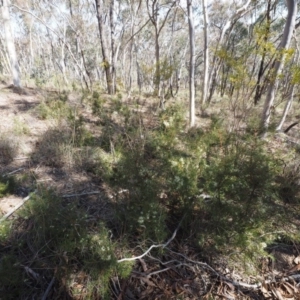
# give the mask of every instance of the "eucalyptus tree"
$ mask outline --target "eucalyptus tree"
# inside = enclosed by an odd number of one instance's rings
[[[263,45],[262,54],[258,72],[257,76],[257,80],[255,89],[254,104],[258,104],[264,90],[264,85],[262,82],[262,78],[267,68],[268,64],[266,66],[266,60],[268,53],[268,48],[267,46],[270,38],[271,30],[271,9],[272,11],[273,7],[271,4],[271,0],[267,0],[267,7],[265,15],[260,22],[260,26],[259,26],[261,33],[259,37],[258,38],[257,44],[258,48],[262,43]],[[264,22],[265,19],[265,24]]]
[[[160,63],[161,65],[160,45],[159,38],[165,25],[172,10],[177,4],[178,0],[169,1],[153,0],[146,0],[147,12],[152,25],[153,25],[154,29],[155,56],[155,73],[154,78],[155,94],[160,97],[161,87],[161,70]]]
[[[279,82],[278,77],[280,73],[282,68],[286,50],[289,46],[292,35],[295,28],[297,12],[297,0],[286,0],[287,10],[288,8],[288,13],[283,33],[281,41],[278,47],[278,54],[275,58],[271,71],[271,76],[272,76],[267,93],[261,119],[261,127],[264,134],[268,128],[270,120],[271,113],[271,109],[273,105],[275,97],[275,93]]]
[[[189,30],[190,52],[189,76],[189,98],[190,112],[189,116],[190,122],[190,127],[194,126],[195,122],[195,69],[195,36],[194,21],[192,7],[192,0],[187,0],[187,10],[188,16]]]
[[[279,123],[277,127],[276,128],[277,131],[281,131],[284,123],[292,105],[294,98],[296,86],[296,84],[299,84],[300,80],[299,76],[300,74],[299,64],[300,60],[300,51],[298,42],[296,40],[296,45],[297,49],[295,54],[291,62],[295,67],[291,67],[292,71],[289,75],[288,77],[287,92],[287,98],[283,112]]]
[[[203,22],[204,42],[203,48],[204,56],[204,67],[203,76],[202,95],[202,104],[205,104],[207,98],[208,90],[209,76],[208,78],[209,64],[209,56],[208,37],[208,21],[207,4],[207,0],[202,0],[203,18]]]
[[[208,85],[209,87],[209,94],[207,100],[209,102],[211,101],[217,82],[218,74],[222,64],[222,60],[218,54],[220,49],[225,45],[232,30],[237,21],[246,14],[253,8],[250,4],[251,4],[251,0],[248,0],[244,5],[239,8],[225,20],[221,20],[221,24],[214,23],[214,26],[220,28],[220,34],[217,41],[215,48],[212,62],[210,70],[209,81]],[[227,32],[227,39],[224,43],[224,39]]]
[[[96,7],[96,11],[98,23],[99,33],[101,45],[102,57],[103,58],[102,65],[105,71],[107,87],[107,90],[109,94],[115,94],[114,77],[115,75],[112,73],[115,72],[115,68],[111,66],[110,62],[110,58],[108,46],[108,41],[107,41],[104,29],[105,23],[105,18],[104,3],[100,0],[95,0]]]
[[[0,5],[1,3],[1,8],[2,18],[4,23],[5,35],[6,45],[10,60],[10,66],[12,74],[13,79],[13,83],[15,87],[20,88],[21,86],[19,65],[14,41],[14,37],[11,23],[8,0],[1,0]]]

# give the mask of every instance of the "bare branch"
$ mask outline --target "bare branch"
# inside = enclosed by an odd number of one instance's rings
[[[133,257],[131,258],[124,258],[117,261],[119,263],[126,261],[132,261],[140,259],[145,256],[154,248],[166,248],[175,237],[179,228],[181,224],[181,221],[178,226],[174,232],[172,236],[167,242],[163,244],[153,245],[145,252],[142,255]]]

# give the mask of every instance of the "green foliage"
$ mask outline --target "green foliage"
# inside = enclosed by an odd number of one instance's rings
[[[0,287],[7,295],[8,299],[18,298],[20,293],[27,294],[34,283],[24,268],[28,260],[32,261],[30,268],[48,280],[53,277],[68,290],[72,289],[73,295],[82,295],[82,291],[71,285],[82,277],[86,288],[84,299],[110,298],[109,281],[112,276],[126,277],[130,275],[134,263],[118,263],[115,255],[131,244],[139,244],[144,250],[151,244],[165,241],[174,231],[181,220],[181,225],[176,238],[180,244],[183,236],[185,244],[198,248],[203,255],[227,255],[229,264],[234,261],[229,254],[235,253],[234,259],[248,268],[250,274],[257,270],[257,258],[264,255],[268,244],[280,239],[299,240],[299,232],[289,222],[290,208],[299,209],[299,166],[290,163],[286,166],[278,154],[269,152],[266,143],[257,138],[258,119],[253,115],[244,134],[229,133],[225,128],[223,118],[211,117],[210,129],[187,128],[183,106],[171,105],[150,120],[150,116],[132,111],[130,104],[122,102],[122,94],[107,99],[97,92],[85,96],[94,114],[97,136],[91,134],[86,128],[85,119],[78,109],[70,108],[66,102],[66,98],[45,103],[47,109],[54,108],[54,115],[63,117],[63,125],[48,130],[38,143],[33,159],[58,168],[66,166],[66,153],[70,154],[77,165],[101,179],[110,194],[107,198],[112,213],[107,224],[90,215],[77,200],[61,199],[49,190],[40,189],[26,204],[17,223],[0,223],[0,249],[4,249],[1,264],[16,274],[17,282],[9,272]],[[0,194],[8,193],[10,186],[5,180],[0,179]],[[6,273],[0,267],[0,281]],[[33,254],[29,258],[21,255],[28,252]],[[42,286],[41,293],[48,287]]]
[[[98,91],[93,91],[93,92],[89,100],[92,104],[92,110],[93,114],[98,115],[100,115],[102,113],[103,107],[105,103],[105,101],[102,97]]]
[[[38,114],[41,119],[62,119],[69,115],[71,109],[67,102],[68,98],[68,94],[67,92],[63,92],[56,95],[49,97],[46,101],[42,102],[38,105],[36,109]]]
[[[224,64],[229,73],[229,74],[228,78],[230,83],[232,83],[235,88],[239,89],[245,84],[249,85],[251,81],[250,80],[250,74],[248,69],[246,65],[245,64],[245,57],[247,57],[248,53],[244,52],[239,54],[239,56],[230,52],[226,49],[222,48],[218,50],[216,54],[220,59],[224,61]]]
[[[5,300],[12,299],[10,300],[16,299],[20,299],[25,289],[24,287],[28,281],[24,277],[22,273],[20,263],[17,257],[13,254],[6,254],[1,257],[0,264],[0,290],[2,294],[1,298]],[[6,293],[5,288],[10,288]]]
[[[84,119],[82,115],[77,113],[77,109],[74,109],[69,111],[68,119],[69,126],[72,131],[72,142],[74,146],[80,147],[85,146],[89,146],[94,144],[94,138],[90,132],[85,128],[84,123]]]
[[[284,181],[276,182],[283,166],[281,161],[267,151],[264,142],[254,136],[256,125],[254,124],[250,135],[230,134],[225,130],[221,119],[213,118],[208,132],[198,129],[192,129],[187,132],[181,106],[170,106],[158,116],[158,125],[148,130],[142,126],[139,116],[133,114],[120,102],[116,100],[112,105],[113,111],[117,112],[118,120],[110,125],[106,121],[102,139],[109,141],[103,149],[104,153],[99,160],[98,170],[109,186],[115,190],[116,210],[116,231],[130,237],[134,237],[138,240],[152,240],[161,241],[171,234],[169,229],[170,224],[177,224],[179,220],[183,219],[181,231],[194,237],[192,242],[203,250],[226,254],[233,251],[243,252],[239,256],[240,260],[251,266],[258,257],[265,254],[266,245],[278,237],[278,228],[273,224],[286,224],[286,215],[280,203],[284,202],[283,192],[288,191],[290,199],[296,199],[296,185],[285,188]],[[210,195],[207,200],[204,195]]]
[[[297,66],[293,66],[291,67],[292,73],[292,79],[291,83],[294,84],[298,84],[296,85],[300,84],[300,67],[296,65]]]
[[[13,177],[8,177],[0,176],[0,198],[1,198],[8,194],[13,193],[14,190],[16,186],[16,183]]]
[[[23,261],[30,255],[35,256],[29,268],[41,276],[53,276],[53,270],[57,269],[55,276],[56,280],[71,284],[71,280],[74,276],[74,270],[88,278],[89,282],[84,299],[99,298],[100,296],[109,297],[109,280],[112,275],[119,272],[121,277],[126,277],[131,272],[132,263],[118,264],[114,256],[115,246],[110,237],[110,233],[103,222],[94,225],[92,229],[88,227],[87,214],[79,209],[74,201],[68,202],[58,197],[51,191],[40,189],[36,194],[32,194],[30,199],[20,213],[20,219],[26,229],[19,235],[10,224],[2,223],[0,227],[1,236],[0,241],[1,249],[5,244],[10,246],[2,258],[0,264],[1,291],[8,297],[4,299],[18,299],[22,293],[29,295],[33,279],[23,266],[27,264]],[[43,292],[45,287],[41,287],[41,290],[37,289],[34,293]],[[27,257],[20,256],[21,252],[28,253]],[[27,249],[30,244],[30,251]]]
[[[13,125],[13,130],[15,134],[16,135],[21,136],[19,135],[29,134],[30,132],[28,125],[23,121],[19,118],[14,118]]]
[[[206,227],[214,239],[217,246],[228,244],[234,245],[235,243],[241,246],[247,244],[247,236],[251,230],[262,224],[266,225],[269,212],[275,198],[271,195],[276,195],[273,184],[276,171],[275,167],[277,162],[270,159],[264,152],[259,142],[255,140],[247,141],[236,141],[234,137],[226,137],[225,141],[220,141],[220,147],[214,149],[210,149],[210,156],[207,167],[203,175],[205,183],[200,187],[212,197],[208,205],[203,205],[209,217],[209,221]]]

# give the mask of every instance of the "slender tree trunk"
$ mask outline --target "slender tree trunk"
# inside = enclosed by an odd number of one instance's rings
[[[294,96],[295,86],[294,83],[290,88],[289,96],[284,109],[279,125],[276,127],[276,131],[281,131],[283,125],[285,121],[289,111],[292,105],[293,100]]]
[[[106,44],[104,40],[103,23],[103,15],[101,9],[101,5],[100,0],[95,0],[97,16],[98,24],[100,39],[101,47],[103,62],[102,61],[103,65],[105,71],[107,87],[107,90],[109,94],[114,94],[113,82],[112,75],[110,71],[109,57],[107,53],[108,52],[106,46]]]
[[[160,51],[159,40],[159,36],[156,28],[155,35],[155,70],[154,81],[155,91],[155,95],[159,97],[160,95],[160,83],[161,79],[160,72]]]
[[[261,97],[262,93],[262,88],[261,81],[263,74],[265,70],[264,65],[267,52],[267,51],[266,47],[264,47],[260,65],[258,73],[257,81],[256,86],[256,90],[254,98],[254,104],[257,105]],[[271,21],[270,15],[271,7],[271,0],[268,0],[267,12],[266,17],[267,23],[266,28],[266,32],[264,36],[264,43],[268,43],[267,42],[269,38]]]
[[[129,95],[131,94],[132,84],[132,75],[133,61],[133,57],[134,39],[133,35],[134,33],[134,10],[132,6],[131,8],[131,34],[132,38],[130,42],[129,57],[129,64],[128,77],[128,81],[127,90]]]
[[[189,29],[190,51],[190,56],[189,77],[189,93],[190,113],[189,111],[190,127],[191,127],[195,125],[195,80],[194,76],[195,70],[195,37],[194,24],[192,8],[192,0],[187,0],[187,7],[188,17]]]
[[[115,94],[116,90],[116,83],[115,64],[115,55],[116,55],[115,50],[114,27],[115,29],[114,20],[114,0],[110,0],[109,14],[110,18],[110,29],[111,47],[110,68],[111,79],[112,81],[112,87],[111,85],[112,90],[111,93],[114,94]]]
[[[261,120],[261,127],[264,134],[268,128],[270,120],[271,109],[273,105],[275,97],[275,93],[278,85],[278,76],[281,70],[283,64],[284,56],[285,55],[281,54],[274,63],[272,70],[271,75],[273,79],[270,84],[268,89]],[[295,27],[295,23],[297,12],[297,0],[286,0],[288,10],[288,14],[281,42],[277,50],[281,53],[288,48],[292,35],[293,31]]]
[[[292,82],[292,80],[289,79],[289,81],[291,81],[291,85],[289,88],[288,98],[282,115],[280,122],[276,129],[276,131],[281,131],[283,125],[289,112],[293,102],[295,90],[295,83]],[[297,56],[294,62],[295,66],[299,64],[300,54],[299,48],[297,44]]]
[[[204,68],[203,77],[202,96],[202,104],[205,104],[207,98],[208,88],[208,83],[209,77],[208,79],[209,73],[208,75],[209,66],[208,37],[208,23],[207,4],[207,0],[202,0],[203,13],[204,21]]]
[[[189,41],[187,41],[183,52],[181,56],[179,68],[180,69],[176,70],[177,74],[177,78],[176,81],[177,79],[176,88],[176,95],[178,92],[181,84],[182,78],[182,70],[185,64],[185,60],[186,54],[188,47]]]
[[[21,88],[20,75],[19,65],[18,63],[14,40],[11,23],[10,18],[8,3],[8,0],[1,0],[0,4],[1,4],[2,17],[4,22],[5,35],[7,48],[9,54],[10,60],[11,68],[13,79],[13,83],[15,87],[20,88]]]
[[[66,25],[64,22],[64,35],[63,37],[64,43],[62,43],[61,48],[61,63],[60,63],[62,70],[63,78],[67,86],[69,83],[66,75],[66,71],[65,56],[65,48],[64,44],[66,43]]]
[[[9,74],[11,71],[9,59],[7,51],[5,51],[5,47],[4,46],[5,42],[1,39],[1,35],[0,38],[0,47],[1,63],[2,63],[4,68],[6,69],[6,73]]]

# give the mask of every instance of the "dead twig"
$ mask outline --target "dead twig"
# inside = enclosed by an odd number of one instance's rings
[[[25,168],[20,168],[16,170],[15,170],[4,175],[5,176],[13,175],[14,174],[24,169]]]
[[[48,286],[42,298],[42,300],[46,300],[51,289],[54,283],[55,279],[54,275]]]

